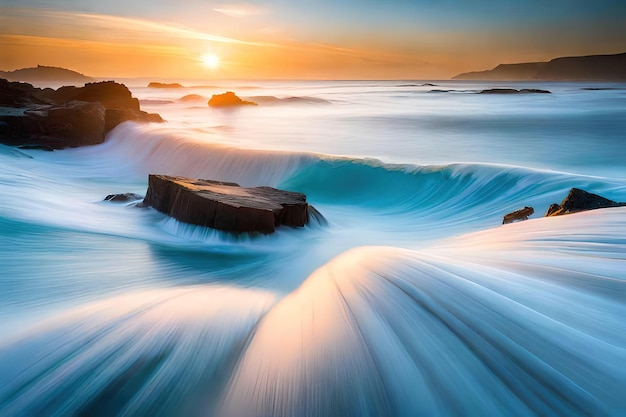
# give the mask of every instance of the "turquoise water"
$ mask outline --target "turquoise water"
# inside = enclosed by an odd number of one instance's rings
[[[561,201],[573,186],[626,202],[626,85],[532,84],[554,94],[503,96],[474,94],[489,85],[443,81],[436,86],[402,82],[235,82],[170,90],[150,89],[128,82],[146,110],[160,113],[169,122],[157,125],[123,124],[110,133],[103,145],[52,152],[0,148],[0,416],[56,415],[201,416],[210,415],[371,416],[538,415],[618,415],[626,406],[622,393],[626,382],[626,209],[618,208],[542,220],[549,204]],[[243,186],[268,185],[303,192],[327,220],[301,229],[285,228],[270,236],[237,236],[179,223],[153,210],[101,201],[107,194],[127,192],[145,194],[149,172],[238,182]],[[207,97],[230,89],[261,105],[229,110],[209,109],[205,100],[181,101],[188,93]],[[529,204],[537,210],[531,221],[501,227],[502,215]],[[590,91],[586,87],[613,87]]]

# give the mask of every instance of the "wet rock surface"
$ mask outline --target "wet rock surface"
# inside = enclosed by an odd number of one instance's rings
[[[184,222],[231,232],[257,232],[267,234],[273,233],[278,226],[301,227],[308,223],[310,215],[319,215],[307,202],[305,194],[281,190],[266,186],[246,188],[234,183],[161,175],[150,175],[147,193],[143,202],[172,217]]]
[[[503,224],[511,223],[515,221],[519,221],[528,220],[528,217],[534,213],[533,207],[527,206],[519,210],[506,214],[503,219]]]
[[[550,206],[545,216],[546,217],[556,216],[584,211],[603,208],[618,207],[626,206],[626,202],[617,202],[595,194],[586,191],[578,188],[572,188],[565,199],[561,203],[560,205],[555,203]]]
[[[164,120],[157,114],[150,114],[141,110],[139,102],[125,85],[110,81],[86,84],[82,87],[67,86],[54,90],[49,88],[41,89],[26,83],[5,81],[0,79],[0,107],[0,127],[0,143],[13,146],[38,147],[44,149],[58,149],[98,144],[104,141],[106,133],[124,121],[151,122],[161,122]]]

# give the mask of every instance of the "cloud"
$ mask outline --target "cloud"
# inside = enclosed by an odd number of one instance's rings
[[[267,14],[269,13],[269,9],[256,5],[248,3],[238,3],[234,4],[223,4],[213,9],[215,11],[226,15],[231,17],[240,18]]]
[[[198,31],[179,26],[149,20],[109,15],[55,10],[0,7],[0,34],[9,35],[31,35],[47,37],[49,36],[61,38],[95,40],[104,37],[108,40],[116,40],[125,42],[129,40],[150,42],[157,39],[170,41],[183,40],[205,41],[221,43],[263,46],[262,43],[241,40]]]

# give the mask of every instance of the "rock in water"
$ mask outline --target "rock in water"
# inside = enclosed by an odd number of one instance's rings
[[[555,203],[554,203],[550,205],[545,216],[546,217],[552,216],[553,215],[561,209],[561,207],[559,204]]]
[[[225,107],[245,105],[256,105],[258,104],[250,101],[245,101],[240,98],[233,92],[229,91],[225,93],[213,95],[208,102],[209,107]]]
[[[483,90],[478,94],[550,94],[551,92],[547,90],[528,88],[530,89],[523,89],[519,90],[510,88],[495,88],[491,89],[487,89]]]
[[[596,194],[590,193],[584,190],[576,188],[572,188],[567,196],[560,205],[556,204],[552,204],[546,213],[545,217],[555,216],[589,210],[603,208],[626,206],[626,203],[621,203],[610,200]]]
[[[161,122],[164,120],[157,114],[149,114],[140,110],[139,102],[125,85],[110,81],[89,83],[82,87],[65,86],[57,90],[36,88],[27,83],[10,83],[5,80],[0,80],[0,104],[8,107],[0,107],[0,143],[15,146],[34,146],[55,149],[98,144],[103,142],[107,133],[119,124],[126,121],[147,122]]]
[[[103,201],[118,202],[126,202],[140,200],[144,198],[144,197],[134,193],[125,193],[121,194],[111,194],[106,196]]]
[[[178,83],[167,83],[155,82],[151,82],[148,84],[148,88],[183,88],[183,85],[182,85]]]
[[[0,142],[10,145],[26,145],[57,149],[59,148],[98,144],[103,142],[105,137],[105,109],[102,104],[95,102],[72,101],[65,104],[35,107],[28,110],[24,110],[22,115],[16,116],[2,116],[1,119],[6,123],[0,130]]]
[[[160,175],[149,175],[149,183],[144,203],[180,221],[232,232],[258,232],[268,234],[273,233],[276,227],[281,225],[302,227],[309,222],[309,207],[304,194],[280,190],[270,187],[259,187],[245,188],[233,183]]]
[[[528,217],[534,213],[533,207],[527,206],[522,209],[506,214],[503,219],[503,224],[507,224],[516,221],[528,220]]]

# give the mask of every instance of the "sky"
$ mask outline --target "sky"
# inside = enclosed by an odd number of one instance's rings
[[[8,70],[39,65],[59,66],[72,69],[93,77],[133,77],[171,79],[447,79],[461,72],[489,69],[501,63],[545,61],[556,57],[626,52],[626,0],[308,0],[229,1],[199,0],[0,0],[0,69]]]

